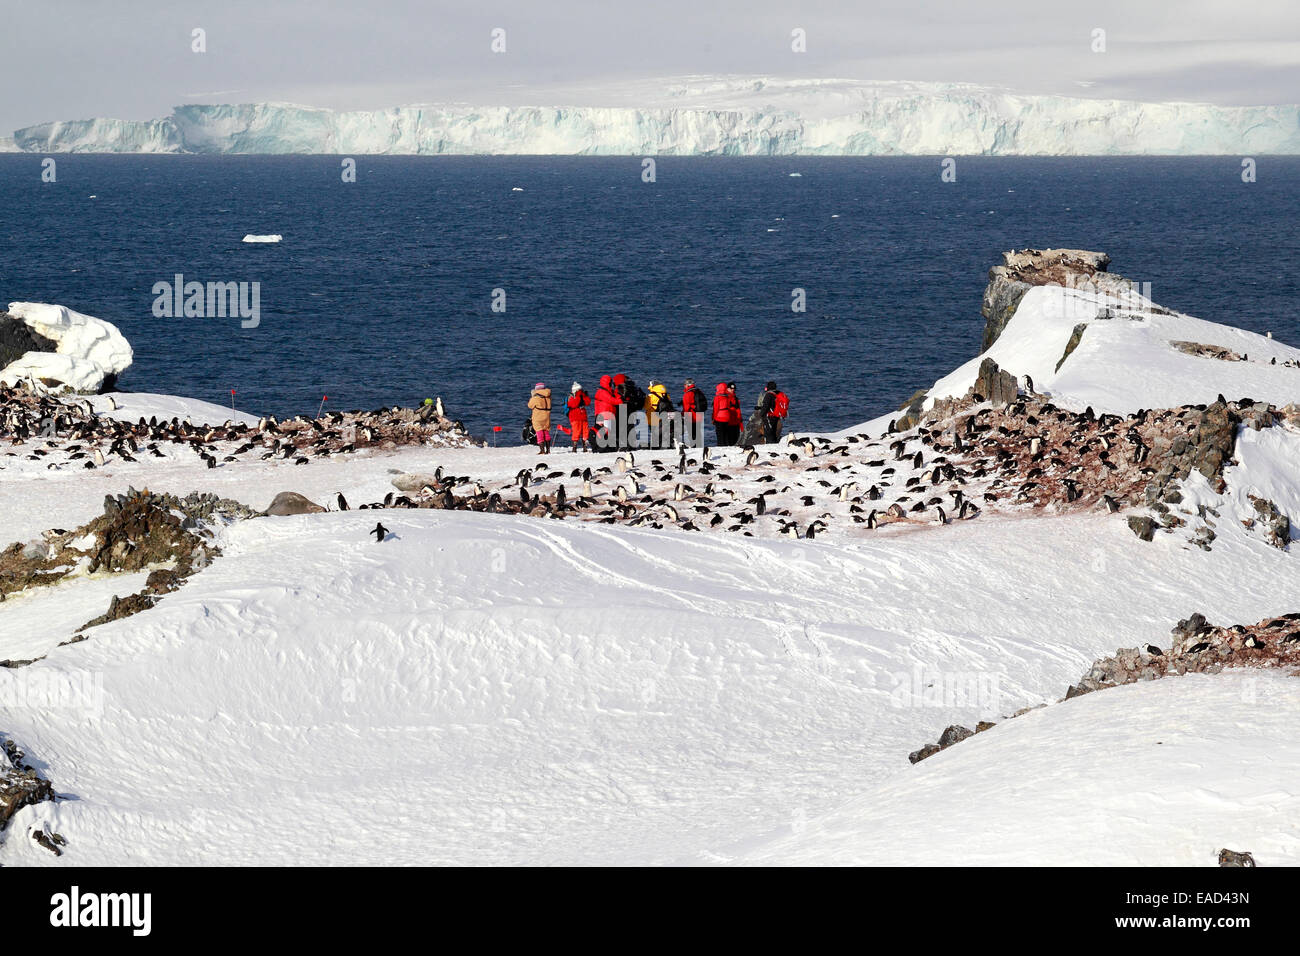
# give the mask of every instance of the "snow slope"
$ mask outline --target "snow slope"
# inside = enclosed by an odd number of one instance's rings
[[[165,118],[142,121],[98,119],[45,123],[15,131],[16,146],[30,152],[115,152],[397,154],[933,155],[1300,154],[1300,113],[1295,106],[1224,107],[1192,103],[1148,103],[1033,95],[960,84],[701,76],[555,94],[549,103],[508,105],[441,104],[346,112],[286,104],[182,105]]]
[[[1104,691],[1003,722],[1020,707],[1058,700],[1096,657],[1146,642],[1168,646],[1171,625],[1199,610],[1216,623],[1250,622],[1300,609],[1297,549],[1274,549],[1239,524],[1253,492],[1300,514],[1300,432],[1281,427],[1242,434],[1224,496],[1190,480],[1183,508],[1210,502],[1222,514],[1212,552],[1171,533],[1142,543],[1118,513],[988,513],[975,520],[806,541],[441,511],[355,511],[243,521],[220,531],[221,556],[149,611],[93,629],[84,643],[58,646],[120,591],[82,577],[0,603],[0,659],[49,655],[26,668],[0,668],[0,730],[19,742],[69,800],[22,809],[0,843],[2,864],[946,862],[1212,865],[1217,848],[1252,849],[1263,864],[1296,863],[1296,678],[1274,674],[1196,676]],[[1079,315],[1056,312],[1034,289],[992,348],[1000,360],[1069,407],[1123,410],[1244,393],[1280,404],[1300,400],[1300,370],[1283,366],[1294,348],[1184,316],[1094,319],[1059,374],[1052,370]],[[0,543],[86,522],[128,484],[160,491],[212,491],[264,508],[276,491],[297,490],[327,505],[340,490],[355,503],[381,498],[396,472],[433,470],[503,479],[538,460],[529,450],[406,448],[311,461],[236,461],[210,470],[191,449],[161,444],[164,457],[91,470],[0,453]],[[115,414],[227,418],[226,408],[125,393]],[[953,723],[999,720],[999,726],[913,767],[906,756]],[[1198,358],[1167,348],[1173,337],[1249,352],[1247,363]],[[63,834],[69,845],[58,859],[27,837],[37,827]],[[975,372],[967,366],[933,391],[964,391]],[[49,687],[90,688],[50,707]],[[379,520],[392,532],[382,543],[367,534]],[[558,469],[593,459],[553,454]]]
[[[1132,413],[1139,409],[1213,402],[1219,393],[1230,399],[1246,397],[1283,406],[1300,400],[1300,368],[1283,364],[1300,362],[1300,350],[1261,335],[1184,315],[1150,311],[1150,301],[1133,294],[1123,308],[1115,308],[1115,300],[1102,293],[1039,285],[1026,293],[1006,327],[989,349],[939,380],[930,390],[927,407],[939,398],[963,395],[974,385],[981,362],[988,356],[1016,376],[1031,376],[1036,391],[1050,395],[1057,404],[1080,411],[1090,404],[1096,412]],[[1232,362],[1187,354],[1171,347],[1176,340],[1228,348],[1249,361]],[[1087,326],[1076,349],[1056,371],[1074,329],[1081,322]],[[1111,308],[1115,318],[1098,318],[1101,309]]]
[[[823,817],[794,824],[786,833],[738,857],[746,865],[857,865],[1084,866],[1213,865],[1221,848],[1251,851],[1261,865],[1300,865],[1300,751],[1292,741],[1300,707],[1295,677],[1268,672],[1228,671],[1124,686],[1026,714],[930,758]]]
[[[1138,543],[1120,521],[1093,517],[954,526],[939,533],[848,548],[787,541],[754,541],[454,513],[382,513],[395,537],[379,545],[366,535],[376,515],[353,512],[241,523],[226,533],[223,557],[149,613],[98,628],[92,639],[18,671],[0,671],[0,685],[88,674],[103,678],[102,716],[22,707],[3,711],[4,725],[75,800],[25,809],[14,827],[51,826],[71,843],[62,859],[12,835],[0,849],[3,863],[627,863],[724,861],[794,820],[815,819],[887,779],[915,773],[905,755],[951,722],[972,723],[1059,695],[1093,658],[1121,644],[1162,637],[1172,621],[1200,607],[1243,621],[1288,609],[1300,572],[1261,544],[1236,555]],[[1273,822],[1235,824],[1260,849]],[[1269,793],[1288,778],[1258,769]],[[930,702],[920,688],[936,681],[948,690]],[[1123,817],[1112,822],[1117,842],[1133,824]],[[1071,789],[1075,780],[1065,767],[1053,785]],[[1149,862],[1182,862],[1181,847]]]

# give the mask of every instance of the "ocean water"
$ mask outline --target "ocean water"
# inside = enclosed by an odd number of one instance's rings
[[[436,395],[477,434],[517,443],[531,385],[541,379],[563,394],[574,379],[593,390],[601,374],[624,372],[642,384],[663,379],[676,397],[688,375],[710,394],[718,380],[736,381],[747,406],[771,377],[792,397],[790,428],[836,429],[883,413],[977,353],[983,322],[978,309],[987,271],[1007,248],[1062,246],[1107,250],[1113,271],[1150,284],[1160,304],[1300,344],[1300,158],[1258,157],[1258,182],[1242,183],[1240,158],[958,158],[956,183],[941,183],[939,158],[659,158],[656,183],[643,183],[641,158],[357,157],[357,182],[342,183],[339,157],[58,156],[56,183],[42,183],[40,155],[2,155],[0,170],[0,300],[54,301],[118,324],[137,355],[119,386],[230,403],[256,413],[315,413],[324,394],[340,409],[414,403]],[[188,280],[260,283],[260,325],[245,330],[237,318],[154,318],[152,287],[178,273]],[[280,245],[242,244],[246,233],[284,235]],[[790,310],[795,288],[806,292],[806,313]],[[505,289],[505,313],[492,311],[493,289]]]

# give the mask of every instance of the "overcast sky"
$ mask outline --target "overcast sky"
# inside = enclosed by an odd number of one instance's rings
[[[960,81],[1011,87],[1022,91],[1157,100],[1198,100],[1225,104],[1300,103],[1300,0],[1095,0],[1073,4],[935,0],[822,0],[802,3],[773,0],[460,0],[20,0],[0,0],[0,132],[52,119],[160,117],[180,103],[285,101],[345,109],[450,101],[490,104],[558,102],[557,90],[585,89],[587,102],[600,102],[602,87],[633,80],[701,73]],[[807,53],[792,53],[790,35],[795,26],[807,31]],[[507,53],[490,52],[490,30],[506,28]],[[191,30],[206,30],[207,53],[191,52]],[[1106,53],[1091,51],[1093,28],[1106,29]]]

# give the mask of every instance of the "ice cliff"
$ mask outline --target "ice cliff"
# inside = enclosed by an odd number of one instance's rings
[[[44,123],[15,131],[16,147],[31,152],[421,154],[749,155],[941,155],[1300,154],[1300,107],[1289,105],[1230,107],[1191,103],[1151,103],[1024,94],[960,84],[751,79],[696,77],[643,89],[569,94],[574,100],[602,98],[607,105],[480,106],[448,104],[347,112],[284,104],[184,105],[165,118],[140,121],[94,119]]]

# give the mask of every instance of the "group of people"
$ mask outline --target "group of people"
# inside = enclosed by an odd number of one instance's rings
[[[718,382],[711,405],[705,393],[689,378],[685,379],[680,404],[675,404],[666,385],[653,379],[645,390],[625,375],[603,375],[593,397],[578,382],[573,383],[565,404],[573,452],[645,447],[670,448],[677,444],[697,446],[703,444],[705,415],[710,415],[719,446],[738,445],[745,431],[745,421],[734,382]],[[528,401],[530,420],[524,431],[525,441],[537,444],[539,456],[549,453],[553,444],[552,393],[544,382],[537,382]],[[788,416],[789,400],[773,380],[768,382],[755,407],[761,414],[763,441],[771,444],[779,439],[783,421]],[[588,408],[594,415],[594,425],[589,417]]]

